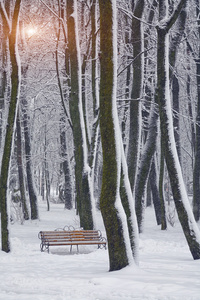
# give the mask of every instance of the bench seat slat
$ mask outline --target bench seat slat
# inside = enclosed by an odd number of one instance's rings
[[[96,241],[72,241],[66,242],[68,241],[64,242],[60,241],[56,241],[54,242],[50,242],[48,243],[50,247],[51,246],[67,245],[91,245],[102,244],[102,245],[106,243],[107,242],[99,241],[98,240],[98,244]]]
[[[47,243],[60,242],[66,243],[64,242],[69,242],[69,243],[74,241],[79,242],[83,241],[84,243],[84,241],[93,242],[98,242],[101,240],[97,239],[71,239],[65,238],[67,239],[45,239],[46,244]]]

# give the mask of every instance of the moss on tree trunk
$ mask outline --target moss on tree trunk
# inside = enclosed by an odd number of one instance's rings
[[[68,47],[68,52],[70,60],[70,68],[71,88],[69,104],[71,118],[73,130],[74,147],[75,163],[75,170],[76,192],[76,198],[77,208],[80,218],[80,226],[86,229],[93,229],[94,225],[93,222],[92,209],[91,198],[88,179],[88,174],[86,169],[85,171],[84,160],[84,155],[85,155],[83,147],[84,147],[83,138],[83,129],[81,125],[80,107],[79,90],[79,77],[80,67],[78,63],[78,57],[76,41],[75,22],[73,14],[74,12],[74,0],[67,1],[67,12],[68,18],[67,22],[68,28],[68,38],[69,42]]]
[[[12,20],[12,27],[11,32],[9,36],[9,46],[11,65],[12,69],[11,74],[11,93],[7,123],[5,137],[5,142],[3,150],[2,163],[1,169],[0,184],[1,213],[1,234],[2,250],[6,252],[10,252],[9,233],[8,227],[9,219],[7,208],[8,203],[7,198],[7,185],[9,173],[9,168],[11,156],[13,137],[14,128],[15,124],[15,118],[18,98],[19,88],[19,72],[20,72],[18,63],[16,55],[17,31],[19,12],[20,8],[21,0],[16,0],[15,5],[14,12]],[[3,18],[5,17],[1,7],[0,12]]]
[[[113,103],[112,99],[113,95],[113,76],[114,78],[113,69],[114,68],[113,61],[113,35],[112,22],[113,18],[112,9],[112,1],[102,0],[99,1],[100,9],[100,43],[101,53],[100,57],[101,63],[100,90],[100,126],[102,142],[103,156],[103,168],[102,187],[100,201],[100,206],[107,234],[108,245],[110,265],[110,271],[118,270],[124,267],[128,264],[128,260],[125,242],[123,234],[122,221],[119,215],[119,211],[116,207],[116,201],[119,191],[118,181],[119,164],[117,161],[117,150],[115,134],[115,126],[113,118]]]

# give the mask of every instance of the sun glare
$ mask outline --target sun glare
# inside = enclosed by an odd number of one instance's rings
[[[34,27],[27,27],[25,30],[26,33],[29,38],[34,35],[37,31],[38,30]]]

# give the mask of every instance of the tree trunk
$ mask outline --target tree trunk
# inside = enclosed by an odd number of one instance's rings
[[[27,107],[27,103],[26,99],[22,99],[22,103],[23,121],[24,130],[25,150],[26,167],[27,177],[27,181],[29,197],[30,202],[31,214],[31,219],[34,220],[34,219],[38,219],[38,212],[37,197],[34,184],[33,174],[32,170],[31,151],[31,143],[29,130],[28,123]]]
[[[65,205],[65,208],[70,210],[72,208],[73,204],[72,205],[73,199],[73,189],[71,169],[68,151],[67,146],[67,139],[65,129],[66,118],[69,124],[69,125],[73,132],[73,129],[69,114],[66,105],[67,101],[66,97],[66,93],[63,92],[62,84],[59,71],[59,60],[58,53],[59,43],[61,31],[61,22],[59,22],[59,28],[57,33],[56,56],[56,68],[58,83],[61,99],[62,107],[63,105],[64,116],[61,117],[60,122],[61,123],[60,130],[61,158],[62,156],[63,161],[60,166],[61,166],[61,172],[63,172],[64,179],[64,183],[59,188],[59,196],[61,201],[64,201]],[[65,4],[63,0],[61,2],[60,12],[60,16],[64,21],[64,12]],[[69,65],[66,58],[65,64],[66,78],[68,77],[69,78],[69,68],[68,70]],[[67,39],[66,32],[64,32],[65,42],[66,43],[67,43]],[[68,55],[68,51],[66,46],[65,52],[66,56]],[[66,82],[69,83],[69,80],[65,79]]]
[[[68,151],[67,146],[66,135],[66,131],[65,133],[64,128],[61,127],[60,137],[61,145],[61,155],[63,159],[61,166],[63,172],[64,178],[64,183],[62,187],[63,192],[63,196],[65,205],[65,208],[69,210],[72,209],[73,195],[72,182],[72,178],[71,169]],[[63,118],[61,118],[61,124],[65,124],[65,119]]]
[[[41,178],[40,182],[41,188],[41,193],[42,199],[44,202],[45,194],[45,174],[44,169],[45,171],[44,163],[43,161],[41,168]]]
[[[193,174],[193,210],[196,221],[199,221],[200,217],[200,57],[196,63],[197,69],[197,82],[198,92],[197,90],[198,95],[196,123],[196,134],[195,153],[194,167]],[[200,55],[200,50],[199,52],[199,57]]]
[[[131,67],[130,63],[127,67],[125,77],[126,75],[125,92],[125,99],[128,99],[124,103],[125,106],[122,118],[121,125],[122,137],[124,146],[124,150],[126,150],[127,142],[126,138],[126,133],[127,121],[129,112],[130,96],[130,90],[131,72]],[[129,46],[128,45],[131,41],[131,27],[128,31],[126,28],[125,33],[125,38],[124,36],[125,41],[125,45]],[[128,18],[129,17],[125,16],[125,25],[128,29]]]
[[[80,218],[80,226],[86,229],[93,229],[94,225],[93,221],[92,208],[90,188],[89,176],[87,163],[87,149],[85,127],[83,115],[82,105],[81,90],[81,66],[79,54],[78,49],[78,32],[76,31],[77,23],[75,17],[77,11],[74,11],[76,0],[68,0],[67,3],[67,9],[68,41],[69,39],[68,48],[68,52],[70,60],[71,89],[70,95],[69,106],[73,129],[74,146],[75,160],[75,170],[76,192],[76,198],[77,208]]]
[[[94,176],[94,171],[96,160],[96,155],[99,132],[99,96],[98,67],[98,63],[99,63],[97,59],[98,55],[97,50],[98,52],[97,45],[97,1],[95,0],[93,2],[92,0],[91,15],[91,23],[92,47],[91,51],[92,61],[92,70],[91,74],[93,103],[93,122],[92,126],[91,139],[89,153],[89,166],[91,167],[93,175],[91,176]]]
[[[17,51],[17,32],[18,22],[21,0],[16,0],[14,9],[14,13],[12,19],[12,26],[11,31],[9,37],[9,46],[11,66],[12,67],[11,76],[11,95],[8,116],[5,138],[5,144],[3,150],[2,164],[1,168],[0,185],[1,212],[1,235],[2,251],[10,252],[9,232],[8,228],[9,218],[7,208],[8,203],[7,194],[7,185],[9,173],[9,167],[11,158],[12,146],[14,140],[13,133],[14,135],[15,119],[19,95],[20,81],[20,64]],[[0,12],[3,19],[6,19],[2,6],[0,6]],[[7,24],[8,28],[10,26]]]
[[[199,57],[195,60],[196,64],[197,92],[197,105],[196,126],[196,133],[195,152],[194,168],[193,173],[193,210],[195,218],[198,222],[200,219],[200,47],[199,45],[198,53]],[[200,23],[199,16],[200,12],[199,5],[199,1],[196,0],[196,12],[198,28],[198,36],[200,39]]]
[[[125,237],[125,232],[129,229],[124,227],[126,222],[124,219],[125,215],[121,203],[119,194],[121,166],[120,152],[121,146],[119,140],[119,136],[117,140],[117,128],[118,124],[115,98],[116,96],[116,80],[117,76],[116,71],[116,58],[114,40],[116,22],[115,11],[116,13],[115,1],[99,0],[100,10],[100,26],[101,30],[100,35],[100,44],[101,54],[100,61],[101,65],[100,88],[100,126],[102,142],[103,156],[103,168],[102,187],[100,201],[100,206],[107,235],[109,255],[110,265],[110,271],[118,270],[121,269],[129,264],[129,251]]]
[[[157,106],[157,100],[155,97],[155,101],[151,103],[151,110],[149,118],[149,126],[145,144],[142,150],[140,161],[138,165],[138,172],[135,184],[135,188],[134,193],[135,199],[136,213],[138,222],[139,232],[142,232],[143,228],[142,228],[144,216],[144,212],[146,207],[145,199],[146,195],[145,194],[147,183],[148,178],[151,166],[152,158],[155,152],[157,142],[158,122],[158,114],[156,104]],[[149,13],[149,22],[151,23],[153,19],[153,13]],[[153,1],[152,5],[153,7],[157,4]]]
[[[183,179],[174,139],[173,124],[171,110],[171,106],[169,88],[169,64],[168,57],[169,53],[168,42],[168,33],[170,29],[175,22],[181,10],[186,4],[186,0],[181,0],[178,5],[175,11],[168,20],[164,26],[157,26],[158,42],[157,70],[158,86],[157,93],[159,104],[159,109],[161,129],[162,146],[164,151],[165,158],[169,176],[174,200],[178,216],[190,250],[194,259],[200,259],[200,233],[194,218],[187,195]]]
[[[137,19],[142,17],[144,6],[144,0],[137,0],[136,6],[134,10],[134,14],[137,18],[132,18],[132,28],[133,50],[133,57],[136,58],[134,62],[133,71],[133,83],[132,87],[131,96],[132,101],[130,101],[130,122],[129,137],[129,141],[127,159],[128,165],[129,175],[132,191],[134,188],[138,163],[140,145],[141,129],[141,103],[140,99],[142,90],[143,80],[142,82],[143,74],[143,57],[141,53],[142,51],[142,34],[141,23],[139,19]]]
[[[188,105],[188,109],[189,117],[191,121],[191,147],[192,155],[191,153],[192,159],[192,168],[193,166],[193,160],[195,152],[195,122],[193,121],[194,119],[192,107],[192,103],[191,90],[191,79],[189,73],[187,76],[187,93]],[[189,51],[189,50],[190,49],[186,50]],[[189,69],[189,64],[188,67]]]
[[[4,128],[5,124],[4,120],[4,116],[5,110],[4,112],[5,104],[5,98],[9,96],[8,93],[8,85],[9,75],[10,75],[7,69],[9,57],[8,40],[9,32],[9,28],[7,25],[6,19],[2,17],[3,28],[3,32],[1,33],[2,37],[1,46],[1,63],[2,63],[1,67],[2,71],[1,70],[2,76],[1,74],[0,89],[0,147],[2,147],[3,136],[2,135]],[[9,14],[10,10],[10,2],[11,1],[8,0],[4,1],[7,14]]]
[[[139,232],[142,232],[143,219],[144,217],[145,202],[144,198],[147,181],[150,170],[152,158],[155,152],[158,126],[158,116],[156,106],[152,105],[153,106],[151,114],[150,121],[149,129],[147,138],[142,154],[140,163],[140,167],[138,173],[137,179],[135,187],[135,197],[136,213],[138,222]]]
[[[27,205],[26,196],[26,192],[24,184],[24,176],[23,165],[22,154],[23,156],[22,150],[22,146],[21,129],[20,110],[18,109],[16,125],[17,137],[17,161],[18,169],[19,185],[20,189],[21,201],[23,216],[24,220],[28,220],[29,219],[29,215]]]
[[[164,186],[164,176],[165,164],[164,151],[163,146],[164,148],[164,143],[162,143],[162,136],[161,139],[161,145],[160,162],[160,166],[159,183],[159,194],[161,206],[161,230],[166,230],[167,228],[166,210],[165,205],[165,199],[163,190]]]
[[[158,186],[158,179],[156,167],[155,160],[155,155],[152,161],[150,173],[149,179],[151,188],[153,201],[155,213],[156,217],[157,225],[160,225],[161,223],[161,205],[159,193]]]
[[[181,164],[181,151],[180,134],[179,116],[180,111],[179,106],[179,81],[175,74],[174,76],[173,74],[172,83],[172,93],[173,109],[174,113],[173,116],[173,120],[174,134],[177,150],[178,156]]]
[[[169,69],[170,74],[170,78],[172,89],[172,98],[174,114],[173,115],[173,119],[174,133],[176,144],[178,155],[178,156],[181,163],[181,149],[180,138],[179,111],[179,81],[177,77],[175,69],[177,54],[177,50],[183,36],[184,35],[186,20],[187,15],[185,10],[182,10],[179,15],[177,22],[175,33],[172,37],[169,48],[169,55],[170,71]]]
[[[47,211],[50,211],[50,184],[49,173],[47,157],[47,131],[46,124],[45,122],[44,131],[44,171],[45,181],[46,195],[45,193],[46,197],[47,207]]]

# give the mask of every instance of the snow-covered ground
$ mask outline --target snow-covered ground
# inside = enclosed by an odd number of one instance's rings
[[[79,247],[79,254],[76,254],[76,247],[71,255],[68,248],[62,247],[55,249],[55,247],[50,248],[50,254],[40,252],[40,241],[37,234],[41,230],[51,230],[69,224],[77,226],[77,218],[74,211],[69,212],[63,209],[63,205],[57,204],[51,204],[51,211],[47,213],[45,204],[40,204],[40,221],[29,221],[22,225],[16,223],[10,227],[12,252],[8,254],[0,251],[0,300],[120,300],[127,300],[131,299],[140,300],[200,300],[200,261],[193,260],[178,222],[173,228],[169,226],[168,230],[163,232],[155,223],[153,208],[147,208],[144,233],[140,237],[140,267],[133,265],[117,272],[109,272],[108,250],[97,250],[95,246]],[[98,228],[105,234],[100,214],[97,219]]]

